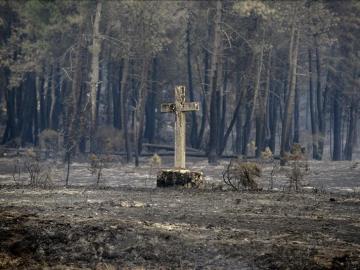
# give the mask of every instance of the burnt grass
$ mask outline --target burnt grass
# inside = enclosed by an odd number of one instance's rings
[[[360,269],[360,193],[335,194],[309,191],[296,193],[279,191],[241,192],[181,189],[111,188],[102,189],[85,187],[38,189],[22,186],[5,185],[0,187],[0,269]]]

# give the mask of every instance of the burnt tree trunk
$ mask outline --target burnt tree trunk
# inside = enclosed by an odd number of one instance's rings
[[[278,114],[280,101],[279,100],[279,96],[278,96],[280,91],[274,89],[275,93],[271,92],[270,91],[269,112],[269,121],[270,135],[269,146],[273,154],[275,154],[276,146],[276,135],[278,119]],[[271,83],[270,86],[271,88]]]
[[[248,145],[250,137],[250,135],[252,127],[252,123],[253,119],[256,109],[259,109],[259,92],[260,88],[261,78],[263,63],[264,45],[265,41],[265,32],[263,31],[262,43],[260,52],[258,56],[256,70],[256,76],[253,94],[248,110],[247,117],[244,129],[243,144],[243,155],[247,156],[248,154]]]
[[[225,59],[224,70],[222,91],[220,93],[221,98],[218,99],[219,102],[221,102],[219,110],[219,122],[220,120],[219,127],[219,133],[218,138],[219,136],[218,149],[218,155],[221,155],[224,150],[226,146],[224,141],[225,139],[225,126],[226,122],[227,104],[227,96],[228,76],[229,76],[227,68],[228,68],[228,61],[229,60]]]
[[[344,158],[347,160],[352,160],[353,148],[355,137],[356,132],[355,131],[357,128],[357,107],[356,100],[357,99],[353,98],[350,105],[349,114],[349,120],[347,133],[346,142],[344,150]]]
[[[324,98],[322,90],[321,81],[321,63],[319,47],[317,43],[317,38],[316,36],[314,37],[315,43],[315,47],[316,69],[317,78],[316,83],[316,89],[317,111],[319,132],[318,137],[318,152],[317,157],[320,161],[322,159],[324,147],[325,131],[325,110],[323,100]]]
[[[202,112],[202,116],[201,121],[199,133],[197,137],[196,147],[194,148],[201,148],[202,142],[204,135],[206,125],[208,116],[207,115],[207,111],[208,111],[207,107],[208,105],[206,96],[208,95],[209,89],[208,84],[209,86],[209,73],[208,75],[209,67],[209,52],[205,49],[203,50],[204,54],[204,60],[203,58],[204,64],[204,80],[202,83],[202,95],[201,100],[202,98],[202,104],[201,108]],[[201,78],[201,74],[199,64],[198,65],[197,64],[198,68],[199,77]]]
[[[112,84],[112,96],[113,106],[112,104],[113,110],[113,126],[118,129],[121,129],[122,127],[121,114],[120,109],[121,111],[121,104],[119,103],[121,99],[120,96],[122,94],[121,87],[122,77],[124,65],[124,60],[121,60],[120,64],[115,62],[112,66],[112,78],[111,76]]]
[[[318,141],[316,137],[317,137],[317,128],[315,111],[314,102],[314,93],[313,82],[312,77],[313,79],[312,72],[312,51],[309,47],[308,51],[308,55],[309,81],[309,87],[310,105],[309,103],[310,111],[311,130],[312,136],[312,145],[313,151],[312,149],[314,159],[319,159],[318,154]]]
[[[3,137],[2,142],[2,144],[6,143],[11,140],[16,138],[16,137],[18,133],[17,131],[16,118],[15,113],[16,115],[15,106],[15,89],[6,89],[5,93],[6,105],[7,110],[6,111],[7,116],[6,127]]]
[[[191,36],[191,32],[192,28],[191,21],[191,16],[189,15],[186,32],[187,55],[187,69],[188,81],[188,85],[190,100],[192,103],[195,99],[194,95],[193,82],[192,61],[192,57]],[[196,147],[197,143],[197,135],[198,129],[197,124],[197,120],[195,112],[191,112],[191,120],[190,139],[190,143],[192,147]]]
[[[23,115],[22,115],[21,138],[21,145],[24,146],[28,143],[34,143],[33,123],[34,111],[34,104],[36,104],[36,92],[35,73],[28,73],[24,82],[23,87],[24,94],[22,110]]]
[[[135,167],[139,166],[139,157],[141,153],[142,149],[143,133],[144,129],[145,109],[145,104],[147,99],[148,89],[148,81],[149,65],[149,61],[146,57],[143,61],[142,66],[141,76],[140,83],[138,91],[137,100],[135,111],[134,135],[135,141],[134,140],[135,163]]]
[[[238,103],[239,107],[237,111],[235,127],[236,131],[235,144],[235,154],[239,155],[241,153],[242,149],[242,123],[241,106],[242,100],[246,91],[245,87],[246,87],[247,82],[243,82],[241,85],[240,73],[238,70],[236,73],[236,85],[237,89],[236,94],[236,99]],[[224,139],[224,144],[226,144],[226,142]]]
[[[216,12],[214,24],[214,31],[213,52],[211,64],[210,79],[210,94],[211,92],[210,101],[210,122],[209,120],[210,132],[208,155],[208,162],[211,164],[217,163],[218,159],[218,126],[219,122],[218,115],[217,97],[218,85],[217,87],[219,71],[218,73],[220,63],[219,58],[220,49],[221,43],[220,28],[221,18],[222,2],[218,0],[216,7]]]
[[[157,90],[158,70],[157,72],[158,66],[158,58],[156,57],[155,56],[152,62],[151,79],[150,90],[146,104],[146,116],[145,129],[144,136],[148,141],[150,143],[154,143],[155,134],[156,128],[156,117],[157,95]]]
[[[288,92],[286,96],[285,106],[283,115],[282,130],[281,142],[280,149],[280,153],[282,164],[283,166],[285,161],[284,158],[286,154],[290,149],[290,145],[289,145],[291,125],[293,116],[294,107],[295,91],[296,82],[297,62],[298,58],[299,36],[300,38],[299,29],[295,30],[294,24],[292,27],[292,32],[290,45],[289,56],[289,68],[290,72],[289,75]]]
[[[259,100],[256,121],[256,157],[259,158],[261,154],[262,150],[263,152],[265,148],[265,140],[268,123],[268,119],[266,116],[268,108],[268,100],[270,88],[270,80],[271,60],[271,56],[272,54],[271,49],[268,54],[267,68],[266,75],[266,83],[265,87],[263,91],[259,91],[258,100]]]
[[[122,112],[121,112],[123,127],[124,136],[124,140],[126,155],[126,162],[130,162],[131,160],[131,151],[129,133],[129,116],[128,111],[129,113],[128,98],[128,89],[127,85],[129,66],[129,60],[126,58],[125,60],[124,58],[121,78],[121,90],[122,88],[121,94],[122,96],[121,100],[124,104],[121,104],[121,108]]]
[[[102,7],[102,1],[97,1],[94,21],[93,26],[92,42],[91,51],[91,59],[90,82],[90,97],[91,109],[90,142],[90,146],[92,153],[96,148],[95,135],[97,127],[97,107],[98,109],[97,102],[98,98],[99,70],[99,63],[101,46],[100,33],[100,23]]]

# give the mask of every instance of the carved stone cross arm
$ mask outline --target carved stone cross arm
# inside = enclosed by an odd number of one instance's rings
[[[170,112],[175,113],[175,151],[174,164],[176,168],[185,169],[185,152],[186,144],[185,140],[186,136],[186,121],[185,112],[195,111],[199,110],[199,102],[185,102],[185,86],[175,86],[175,103],[165,103],[161,104],[161,112],[168,113]]]

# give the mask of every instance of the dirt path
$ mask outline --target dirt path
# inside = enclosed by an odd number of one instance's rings
[[[346,195],[310,193],[293,194],[282,192],[241,193],[183,190],[124,188],[102,190],[78,188],[43,190],[3,186],[0,190],[0,269],[163,269],[360,269],[360,196],[352,192]]]

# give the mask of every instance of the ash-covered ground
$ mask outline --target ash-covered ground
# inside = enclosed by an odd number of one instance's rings
[[[204,171],[208,185],[203,190],[180,189],[155,189],[157,167],[151,166],[147,159],[142,160],[140,168],[112,161],[103,171],[103,178],[96,188],[96,178],[89,172],[87,163],[74,163],[70,175],[70,187],[64,188],[64,165],[48,161],[41,165],[51,169],[51,183],[45,188],[27,187],[28,176],[24,170],[14,176],[15,158],[1,158],[0,163],[1,180],[0,197],[0,269],[360,269],[360,162],[309,162],[310,170],[302,182],[304,189],[300,192],[290,192],[286,189],[288,182],[285,170],[278,170],[274,175],[274,190],[268,190],[272,164],[263,164],[263,175],[258,181],[264,190],[255,192],[246,191],[238,192],[217,188],[222,181],[222,173],[227,160],[216,166],[209,166],[205,160],[193,159],[188,163],[191,168]],[[164,167],[171,166],[171,159],[165,161]]]

